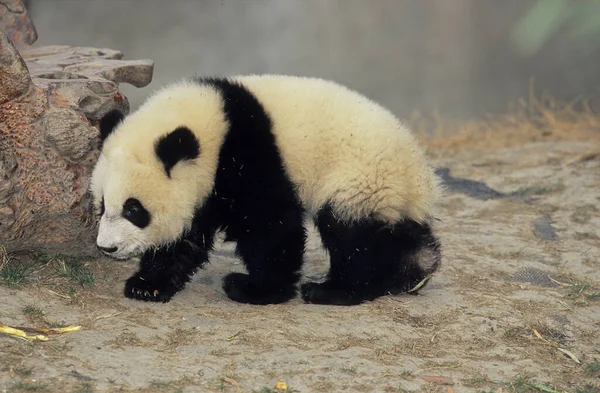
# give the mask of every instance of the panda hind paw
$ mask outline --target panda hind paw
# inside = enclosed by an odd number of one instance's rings
[[[250,275],[239,273],[230,273],[223,279],[223,288],[227,295],[230,299],[238,302],[258,305],[277,304],[287,302],[296,296],[296,288],[293,284],[271,283],[259,283],[254,281]]]
[[[350,290],[345,290],[328,282],[320,283],[312,282],[308,282],[301,285],[300,289],[301,297],[306,303],[326,305],[349,306],[360,304],[366,300],[371,300],[357,294]]]
[[[126,281],[124,292],[125,297],[136,300],[167,303],[180,289],[168,281],[162,280],[154,280],[143,277],[139,275],[134,275]]]

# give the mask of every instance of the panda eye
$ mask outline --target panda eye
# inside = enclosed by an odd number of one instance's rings
[[[124,207],[124,215],[128,218],[134,217],[134,216],[138,214],[140,210],[138,206],[136,205],[129,205]]]
[[[140,228],[143,228],[149,225],[150,221],[150,214],[144,207],[138,199],[134,198],[130,198],[126,200],[123,206],[122,216],[133,224]]]

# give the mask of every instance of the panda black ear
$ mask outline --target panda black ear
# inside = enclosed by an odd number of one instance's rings
[[[120,123],[124,118],[124,114],[118,109],[113,109],[105,114],[99,121],[100,139],[102,144],[106,138],[111,134],[119,122]]]
[[[171,169],[179,162],[185,160],[191,160],[197,158],[200,153],[200,144],[198,140],[189,128],[182,126],[157,140],[155,147],[155,152],[162,163],[168,176],[170,177]]]

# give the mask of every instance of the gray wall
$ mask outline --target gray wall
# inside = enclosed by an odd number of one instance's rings
[[[155,78],[147,88],[139,89],[124,85],[123,89],[134,107],[153,89],[183,75],[221,75],[245,73],[284,73],[325,77],[344,83],[379,101],[401,116],[408,116],[412,111],[438,109],[443,115],[465,118],[506,109],[507,101],[527,96],[530,77],[536,76],[536,85],[559,98],[568,99],[582,93],[597,91],[600,79],[600,56],[596,51],[584,58],[574,56],[569,41],[554,40],[532,59],[521,58],[509,42],[509,32],[518,17],[533,3],[529,0],[196,0],[30,0],[30,10],[40,37],[35,46],[59,44],[105,47],[122,50],[128,59],[149,58],[155,60]]]

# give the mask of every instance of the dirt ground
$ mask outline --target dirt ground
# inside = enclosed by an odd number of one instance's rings
[[[0,322],[13,326],[45,326],[82,325],[81,331],[50,336],[47,342],[31,342],[0,335],[0,392],[391,392],[600,392],[600,157],[600,127],[589,119],[578,123],[577,131],[557,122],[518,128],[505,118],[502,135],[481,137],[466,132],[450,139],[427,142],[436,165],[447,168],[448,191],[443,203],[438,228],[443,246],[443,266],[418,295],[391,296],[351,308],[303,304],[300,299],[278,306],[252,306],[230,302],[224,295],[219,282],[228,271],[244,271],[229,245],[219,244],[210,264],[196,275],[192,283],[168,304],[149,304],[126,299],[121,295],[124,281],[136,268],[136,264],[102,259],[79,263],[41,257],[29,263],[26,275],[18,257],[5,256],[0,287]],[[327,270],[327,257],[314,230],[307,247],[305,276],[319,276]]]

